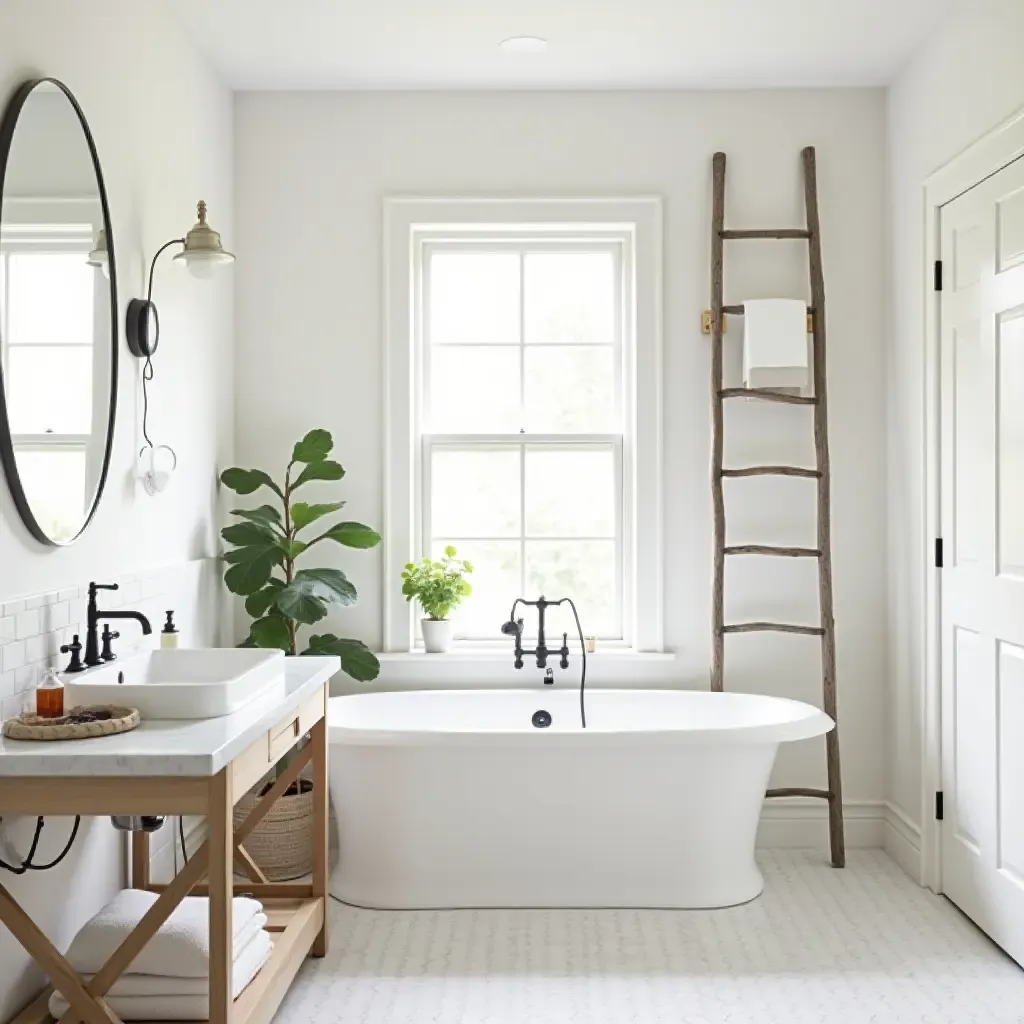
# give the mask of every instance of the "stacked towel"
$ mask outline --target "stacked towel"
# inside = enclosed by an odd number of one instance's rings
[[[210,942],[208,923],[208,899],[190,896],[179,905],[108,992],[107,1001],[113,1011],[124,1020],[205,1020],[208,1016]],[[70,965],[87,981],[100,969],[158,898],[154,893],[137,890],[124,890],[79,931],[66,954]],[[267,961],[273,948],[270,935],[263,929],[268,920],[259,901],[240,897],[233,900],[233,940],[232,997],[236,999]],[[57,1020],[69,1008],[66,999],[55,991],[50,1000],[49,1011]]]

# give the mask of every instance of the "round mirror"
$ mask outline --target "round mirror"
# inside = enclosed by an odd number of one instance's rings
[[[55,79],[27,81],[14,95],[0,123],[0,454],[13,499],[28,530],[42,543],[66,546],[86,528],[100,500],[109,464],[117,391],[117,305],[113,236],[100,164],[86,118],[70,91]]]

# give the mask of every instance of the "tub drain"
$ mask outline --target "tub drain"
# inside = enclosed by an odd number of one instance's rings
[[[535,728],[546,728],[550,726],[552,721],[552,716],[547,710],[537,710],[532,717],[532,723]]]

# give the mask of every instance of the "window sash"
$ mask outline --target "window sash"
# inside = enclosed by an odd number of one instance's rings
[[[483,542],[494,541],[519,544],[519,593],[510,596],[509,605],[517,596],[534,596],[527,593],[527,570],[526,547],[531,542],[614,542],[615,598],[612,631],[590,631],[604,641],[629,642],[624,583],[631,571],[631,546],[626,541],[624,530],[626,515],[625,486],[623,466],[623,441],[621,435],[535,435],[515,433],[474,436],[425,434],[421,437],[419,484],[416,504],[420,526],[415,558],[430,554],[435,540],[442,539]],[[431,479],[432,455],[438,451],[469,452],[486,450],[503,451],[517,450],[519,454],[519,535],[463,538],[435,536],[432,523],[432,494]],[[527,528],[527,500],[526,456],[529,451],[546,450],[571,452],[590,451],[611,452],[613,457],[614,518],[613,535],[529,536]],[[496,635],[459,635],[455,639],[472,641],[501,640]],[[416,646],[422,646],[422,638],[416,637]]]

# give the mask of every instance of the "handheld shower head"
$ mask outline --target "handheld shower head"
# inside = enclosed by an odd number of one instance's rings
[[[522,634],[524,623],[523,619],[515,620],[510,619],[501,626],[501,633],[506,636],[513,636],[517,637]]]

